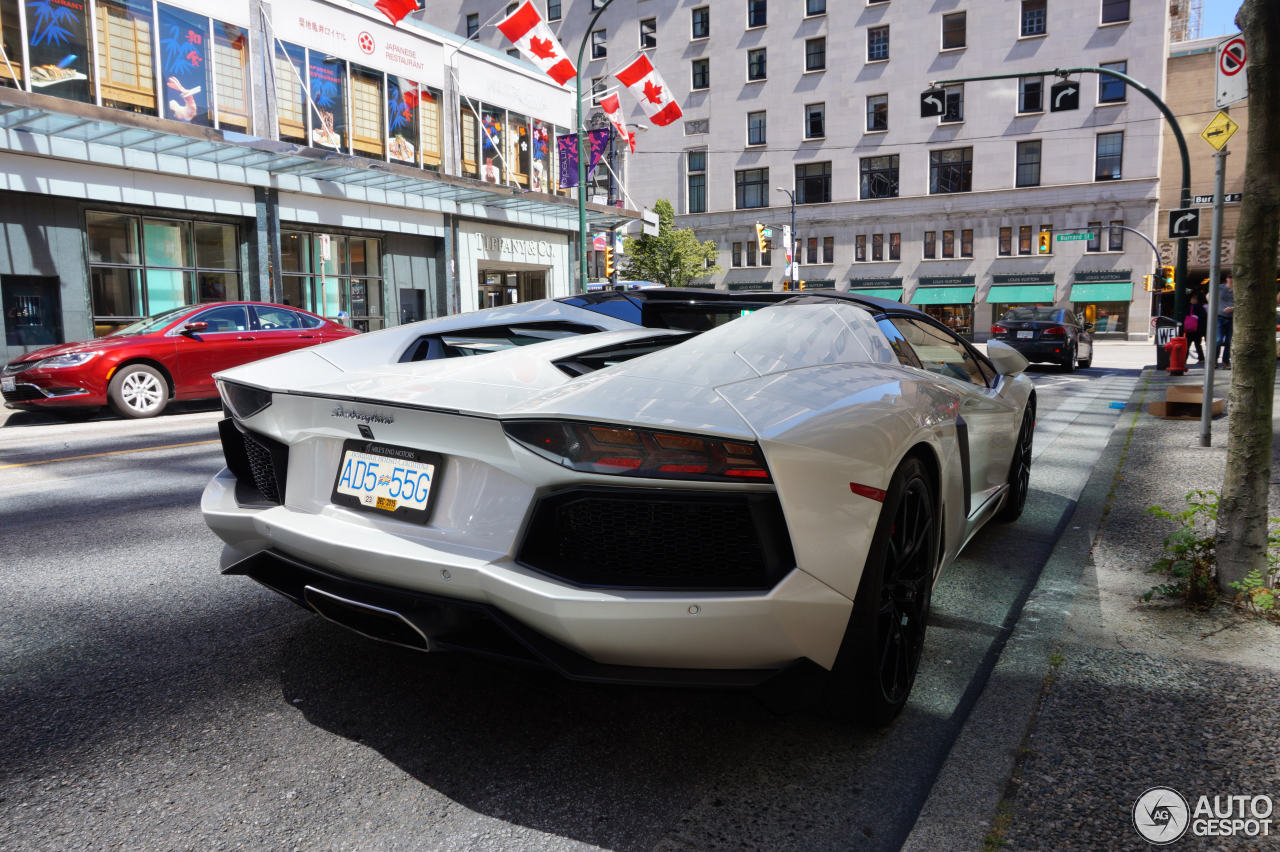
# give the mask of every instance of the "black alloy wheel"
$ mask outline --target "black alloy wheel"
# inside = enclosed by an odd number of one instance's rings
[[[886,494],[842,645],[823,697],[824,711],[871,726],[885,725],[898,715],[910,695],[922,654],[932,591],[939,556],[940,522],[934,484],[920,459],[910,457],[900,465]]]
[[[1008,493],[996,519],[1002,522],[1012,522],[1022,514],[1029,491],[1029,482],[1032,459],[1035,419],[1033,404],[1028,403],[1023,416],[1020,430],[1011,460],[1008,481]]]
[[[1073,344],[1069,349],[1064,359],[1061,364],[1062,369],[1066,372],[1074,372],[1076,364],[1076,348]]]

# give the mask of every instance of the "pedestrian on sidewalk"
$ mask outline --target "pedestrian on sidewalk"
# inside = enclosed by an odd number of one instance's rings
[[[1221,367],[1230,368],[1230,352],[1233,330],[1234,295],[1232,275],[1228,271],[1223,277],[1219,287],[1218,302],[1217,332],[1218,344],[1221,355]]]
[[[1198,363],[1204,362],[1205,358],[1202,342],[1204,338],[1207,321],[1207,312],[1205,307],[1201,302],[1201,297],[1196,293],[1192,293],[1190,297],[1190,306],[1183,322],[1184,331],[1188,344],[1188,355],[1193,345],[1196,352],[1196,359]]]

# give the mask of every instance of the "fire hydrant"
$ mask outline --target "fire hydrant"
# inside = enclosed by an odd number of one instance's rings
[[[1164,346],[1169,356],[1167,370],[1169,374],[1179,376],[1185,374],[1187,367],[1187,359],[1188,347],[1186,338],[1182,335],[1173,338]]]

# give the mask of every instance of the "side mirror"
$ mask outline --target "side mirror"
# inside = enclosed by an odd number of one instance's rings
[[[989,340],[986,345],[988,357],[1000,375],[1013,375],[1023,372],[1029,364],[1028,360],[1014,348],[999,340]]]
[[[195,334],[207,330],[208,326],[207,322],[198,321],[196,322],[190,322],[183,325],[181,333],[185,335]]]

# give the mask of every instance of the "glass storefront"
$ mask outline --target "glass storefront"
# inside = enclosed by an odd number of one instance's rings
[[[542,271],[530,272],[518,272],[487,270],[481,269],[478,274],[479,304],[480,309],[543,299],[546,298],[546,273]]]
[[[1075,310],[1085,321],[1094,325],[1093,333],[1097,334],[1114,333],[1128,333],[1128,316],[1131,305],[1127,302],[1074,302],[1073,306]]]
[[[90,291],[95,337],[107,334],[140,318],[194,303],[237,299],[241,298],[237,226],[222,223],[152,217],[102,211],[87,211],[86,216],[86,236],[89,252]]]
[[[971,338],[973,334],[973,326],[974,306],[971,302],[967,304],[928,304],[920,306],[926,314],[942,323],[956,333],[967,338]]]
[[[381,240],[356,235],[317,233],[285,230],[281,235],[281,267],[284,304],[301,308],[332,319],[349,320],[352,327],[365,331],[382,329],[385,324],[384,284],[381,273]]]

